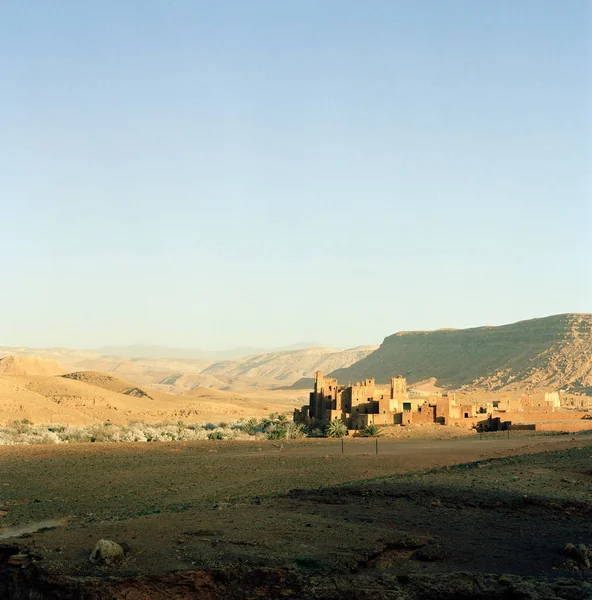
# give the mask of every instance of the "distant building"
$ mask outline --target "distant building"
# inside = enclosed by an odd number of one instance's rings
[[[395,415],[405,410],[417,410],[417,406],[426,400],[408,399],[406,381],[403,377],[392,377],[390,385],[377,385],[373,377],[352,385],[339,385],[335,378],[324,377],[322,372],[318,371],[314,373],[314,389],[310,394],[309,404],[294,412],[295,421],[314,426],[324,426],[335,420],[342,420],[349,429],[362,429],[369,425],[391,425],[395,423]]]
[[[294,421],[314,427],[323,427],[336,420],[342,420],[349,429],[358,430],[363,429],[369,425],[406,425],[424,423],[435,423],[448,424],[453,420],[474,419],[477,413],[477,408],[474,404],[457,405],[454,394],[449,395],[419,396],[410,397],[407,388],[406,379],[400,376],[391,378],[390,384],[382,385],[376,383],[374,378],[369,378],[354,385],[339,385],[335,378],[324,377],[322,372],[316,371],[314,377],[314,388],[310,395],[309,404],[295,410]]]

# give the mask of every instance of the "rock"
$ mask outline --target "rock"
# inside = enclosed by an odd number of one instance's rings
[[[574,563],[583,568],[589,569],[591,565],[590,559],[592,555],[592,549],[589,550],[584,544],[580,544],[577,546],[572,543],[567,543],[563,550],[563,554],[567,556]]]
[[[8,560],[8,564],[14,566],[22,566],[28,564],[30,561],[30,557],[26,554],[15,554],[10,556]]]
[[[446,558],[446,554],[443,547],[439,544],[429,544],[421,548],[420,548],[413,553],[410,558],[413,560],[432,562],[440,560]]]
[[[111,565],[122,561],[124,557],[124,550],[119,544],[113,541],[105,539],[102,539],[98,541],[90,555],[90,561],[96,564],[105,565]]]
[[[570,554],[576,549],[575,544],[565,544],[565,546],[563,549],[563,554],[567,555]]]
[[[590,559],[588,551],[586,545],[580,544],[571,552],[570,556],[573,560],[577,561],[580,565],[588,569],[590,568]]]

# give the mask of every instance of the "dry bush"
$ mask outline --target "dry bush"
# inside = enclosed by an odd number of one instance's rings
[[[244,422],[228,423],[199,425],[180,422],[172,423],[151,423],[133,422],[126,425],[116,425],[109,422],[88,426],[36,425],[20,422],[14,422],[0,429],[0,445],[16,445],[97,442],[156,442],[189,441],[212,439],[251,439]],[[257,438],[264,434],[254,432]]]

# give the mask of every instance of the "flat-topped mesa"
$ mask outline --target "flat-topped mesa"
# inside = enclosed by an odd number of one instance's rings
[[[309,404],[295,410],[294,421],[314,427],[323,427],[336,420],[342,420],[349,429],[363,429],[369,425],[392,425],[397,421],[396,416],[404,411],[418,410],[419,406],[425,403],[425,399],[408,398],[406,379],[401,376],[392,377],[389,385],[377,385],[374,377],[368,378],[353,385],[339,385],[336,378],[324,377],[322,372],[316,371],[314,375],[314,388],[310,395]]]
[[[571,313],[535,319],[505,325],[453,330],[445,329],[429,331],[402,332],[387,336],[377,350],[350,366],[330,372],[331,376],[343,381],[358,381],[371,376],[384,385],[397,373],[404,374],[410,385],[433,377],[437,379],[438,387],[451,390],[473,390],[515,392],[532,392],[544,389],[559,389],[592,395],[592,314],[575,314]]]

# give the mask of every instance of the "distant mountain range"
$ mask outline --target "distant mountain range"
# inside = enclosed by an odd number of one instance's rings
[[[103,355],[120,356],[134,358],[157,358],[210,360],[211,361],[233,360],[247,356],[264,354],[274,352],[296,350],[321,347],[315,342],[301,342],[289,346],[273,348],[239,347],[226,350],[208,350],[184,348],[180,348],[152,345],[106,346],[91,351]]]
[[[47,349],[29,348],[0,347],[0,357],[21,356],[52,360],[58,372],[95,371],[108,373],[163,392],[182,394],[198,387],[215,388],[221,390],[243,392],[281,387],[288,388],[297,380],[303,377],[311,377],[316,369],[326,371],[349,366],[375,350],[378,346],[367,346],[345,350],[331,348],[311,347],[284,350],[260,354],[251,354],[228,360],[217,360],[198,358],[200,351],[187,351],[190,357],[179,357],[180,350],[155,347],[134,346],[127,349],[116,347],[106,347],[96,351],[51,348]],[[18,365],[18,361],[6,359],[6,369],[13,364]],[[232,355],[233,351],[218,353],[223,356]],[[164,357],[168,350],[175,358]],[[25,361],[29,369],[34,362]],[[128,356],[139,353],[141,357]],[[156,354],[152,358],[146,354]]]
[[[563,314],[494,327],[488,326],[466,329],[444,329],[432,331],[399,332],[385,338],[381,346],[364,346],[343,350],[302,343],[279,350],[265,351],[251,347],[222,351],[209,351],[151,346],[107,346],[94,351],[86,350],[18,348],[0,347],[0,356],[19,355],[55,360],[64,371],[102,371],[162,392],[184,394],[198,387],[240,392],[277,388],[311,389],[313,372],[319,370],[337,377],[340,383],[355,382],[374,376],[378,382],[388,382],[391,376],[403,374],[411,385],[435,378],[437,386],[447,389],[518,390],[552,388],[592,394],[592,314]]]

